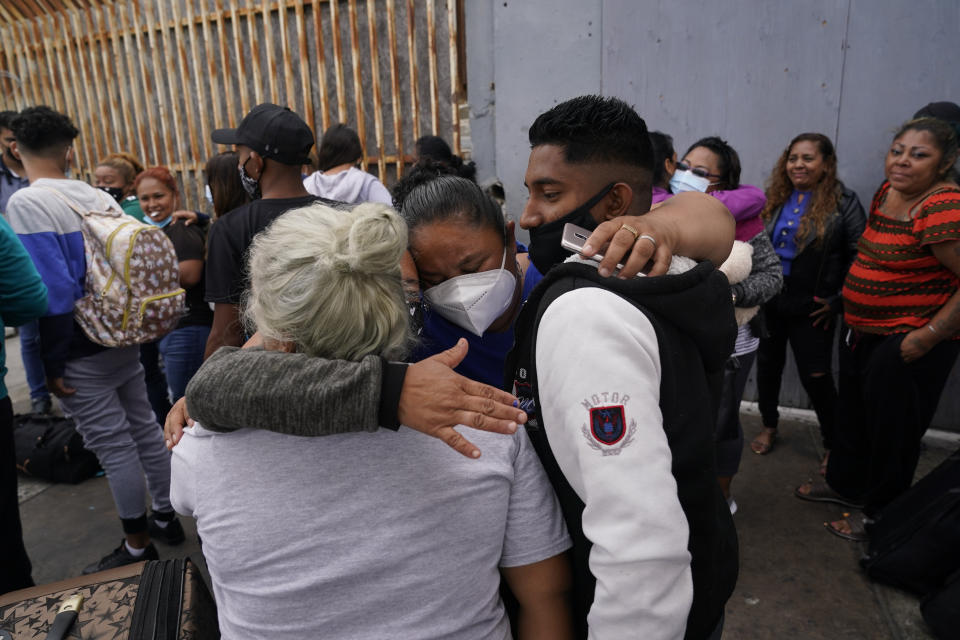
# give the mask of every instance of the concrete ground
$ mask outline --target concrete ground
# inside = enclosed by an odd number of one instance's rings
[[[906,640],[932,638],[920,617],[917,597],[867,581],[857,562],[865,545],[844,541],[827,533],[821,523],[840,517],[843,508],[824,504],[804,502],[791,496],[795,486],[816,472],[820,455],[817,429],[809,420],[787,417],[781,424],[781,437],[771,454],[759,457],[745,448],[740,472],[733,482],[733,494],[740,508],[735,517],[740,541],[740,577],[735,591],[727,605],[724,637],[729,640],[767,638]],[[82,568],[117,546],[122,533],[105,477],[98,477],[76,485],[52,485],[21,476],[21,514],[26,544],[34,566],[33,576],[38,585],[79,575]],[[30,410],[17,339],[7,338],[7,384],[17,412]],[[926,473],[958,446],[956,442],[928,438],[918,475]],[[188,541],[176,549],[157,544],[162,557],[185,555],[202,559],[192,520],[183,517]],[[747,408],[742,414],[747,443],[760,431],[759,416]]]

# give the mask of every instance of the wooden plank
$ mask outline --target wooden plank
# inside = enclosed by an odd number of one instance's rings
[[[348,5],[350,42],[351,48],[351,62],[353,79],[356,120],[356,128],[364,155],[361,161],[361,168],[365,171],[367,170],[366,153],[367,145],[361,72],[360,68],[359,39],[356,0],[349,0]]]
[[[53,89],[52,84],[52,76],[49,57],[46,54],[43,44],[44,36],[40,19],[39,18],[28,21],[29,37],[36,44],[36,71],[41,89],[42,102],[56,109],[56,93]]]
[[[391,103],[394,131],[394,145],[397,157],[403,158],[403,141],[400,102],[399,68],[398,61],[398,48],[396,32],[396,11],[395,0],[386,0],[390,64],[391,92]],[[403,163],[401,162],[396,165],[397,177],[403,177]]]
[[[319,81],[318,86],[320,95],[321,107],[321,133],[328,128],[330,119],[330,106],[327,92],[326,65],[322,27],[322,15],[321,9],[318,3],[314,2],[311,9],[313,17],[313,21],[315,34],[316,56],[317,73]],[[317,140],[322,136],[318,135]]]
[[[196,28],[193,18],[193,0],[186,0],[187,34],[194,81],[195,103],[187,100],[187,111],[193,111],[192,104],[197,104],[199,113],[199,126],[198,139],[192,140],[196,147],[192,148],[193,158],[196,163],[203,163],[207,155],[206,149],[211,145],[210,133],[209,110],[201,77],[204,69],[198,52]],[[205,195],[205,182],[201,172],[196,170],[194,184],[197,190],[195,202],[202,202]],[[181,49],[181,58],[183,61],[183,54]],[[213,99],[211,91],[211,103]]]
[[[309,125],[315,132],[315,139],[317,138],[315,116],[312,97],[312,85],[309,70],[309,65],[307,39],[307,32],[305,22],[303,0],[297,0],[295,7],[295,26],[298,38],[298,47],[300,78],[300,84],[305,118]]]
[[[296,90],[292,63],[291,61],[287,33],[287,9],[282,6],[278,8],[278,22],[279,26],[281,55],[283,63],[284,83],[286,103],[289,108],[300,113],[305,113],[297,108],[296,101]],[[306,64],[307,62],[304,58],[300,64]],[[307,106],[304,102],[303,109]]]
[[[237,65],[238,73],[237,75],[243,115],[250,111],[250,102],[247,84],[246,64],[242,49],[242,40],[240,34],[240,19],[237,6],[237,0],[230,0],[231,12],[231,25],[233,34],[234,46],[234,54]],[[236,122],[240,119],[234,114],[229,114],[228,119],[221,127],[230,127],[232,122]]]
[[[94,102],[89,105],[86,115],[87,131],[83,131],[89,136],[92,130],[96,153],[94,163],[89,164],[89,170],[93,170],[96,161],[113,151],[107,130],[108,116],[104,111],[108,108],[107,100],[104,96],[103,82],[101,77],[100,70],[93,55],[93,47],[85,44],[82,38],[81,15],[89,21],[89,13],[85,11],[71,12],[71,22],[74,27],[75,40],[77,49],[77,58],[81,65],[81,70],[86,93],[89,99],[92,92]]]
[[[168,59],[178,63],[179,69],[174,83],[171,77],[167,78],[177,123],[182,123],[180,95],[184,101],[182,106],[186,116],[188,149],[185,150],[182,144],[178,145],[178,151],[183,162],[188,163],[191,159],[195,164],[200,156],[196,123],[193,105],[189,99],[189,71],[187,67],[186,50],[183,41],[183,28],[180,24],[179,15],[179,0],[171,0],[170,5],[174,20],[174,31],[173,46],[169,46],[168,29],[164,28],[164,45],[168,55]],[[164,3],[159,1],[161,23],[165,22],[162,8]],[[184,172],[181,177],[183,184],[187,184],[189,172]],[[187,195],[186,190],[181,190],[181,194]],[[197,98],[202,101],[202,94]]]
[[[177,133],[177,148],[179,148],[179,133],[181,121],[173,116],[171,107],[168,103],[168,87],[169,83],[164,81],[163,69],[161,65],[159,48],[156,41],[155,31],[149,19],[145,21],[149,28],[147,32],[151,55],[153,74],[144,76],[144,85],[153,96],[157,109],[157,119],[152,124],[152,130],[160,132],[163,140],[163,146],[152,159],[153,163],[168,165],[173,162],[181,160],[179,154],[175,154],[174,139],[171,129]],[[139,0],[134,0],[134,16],[139,14]],[[166,73],[168,78],[172,74],[169,64]]]
[[[223,16],[223,0],[216,0],[216,6],[217,10],[215,18],[219,48],[220,63],[222,70],[218,72],[215,61],[212,56],[208,61],[211,87],[211,92],[216,94],[216,99],[223,112],[216,117],[215,128],[225,127],[232,119],[228,109],[235,109],[237,105],[234,95],[233,84],[231,77],[231,64],[228,52],[228,48]],[[220,103],[220,92],[214,90],[218,83],[217,79],[222,76],[223,81],[221,86],[225,89],[226,97],[225,103]]]
[[[23,83],[28,97],[33,106],[43,104],[43,101],[39,89],[38,79],[34,70],[34,61],[29,51],[26,47],[19,47],[19,62],[21,77]],[[26,35],[24,28],[25,20],[14,23],[11,27],[18,41],[16,42],[25,43],[31,42]]]
[[[98,43],[93,37],[88,35],[87,41],[88,54],[93,70],[93,77],[98,89],[98,104],[102,109],[106,108],[109,112],[110,131],[104,134],[105,150],[104,155],[123,149],[126,145],[121,142],[119,113],[120,109],[116,93],[117,76],[107,77],[106,71],[115,67],[108,62],[106,43],[101,39]],[[88,34],[96,32],[94,25],[95,10],[92,8],[83,12]],[[98,125],[105,130],[107,123],[106,114],[102,114],[98,119]],[[100,65],[97,64],[94,48],[100,48]],[[100,72],[102,67],[104,74]]]
[[[346,100],[342,59],[342,48],[339,18],[339,0],[334,0],[329,4],[330,10],[331,31],[333,42],[333,65],[335,70],[338,104],[338,122],[346,122]]]
[[[22,92],[19,87],[19,79],[11,72],[7,72],[10,76],[0,76],[0,89],[5,89],[2,84],[9,84],[10,90],[2,90],[5,110],[13,110],[17,111],[21,110],[21,100],[20,96]],[[2,27],[0,30],[0,62],[5,70],[12,68],[11,60],[12,56],[7,47],[7,42],[13,42],[12,36],[8,35],[10,27]],[[8,18],[12,21],[12,17]]]
[[[262,0],[261,12],[263,29],[267,60],[267,74],[269,85],[269,94],[267,101],[277,104],[282,104],[277,87],[277,68],[275,62],[275,48],[273,34],[270,2],[267,0]],[[254,78],[262,78],[261,74],[257,73]]]
[[[437,55],[436,21],[434,0],[426,0],[427,12],[428,60],[431,118],[431,133],[436,136],[439,132],[438,113],[439,101]]]
[[[62,84],[57,81],[58,76],[55,71],[55,67],[56,61],[51,40],[47,30],[49,15],[45,15],[37,20],[38,29],[44,52],[44,58],[47,68],[47,78],[51,84],[50,88],[51,96],[51,100],[50,105],[63,114],[68,111],[65,101],[65,92]],[[53,89],[52,83],[57,83],[56,90]]]
[[[459,116],[459,104],[460,100],[459,89],[458,31],[457,13],[458,14],[457,0],[447,0],[450,78],[451,123],[452,129],[452,142],[453,152],[458,155],[461,153],[461,146]]]
[[[377,148],[377,160],[379,178],[382,182],[386,182],[386,166],[383,158],[385,150],[384,145],[382,100],[380,80],[376,14],[376,0],[367,0],[367,16],[373,98],[375,133]]]
[[[407,39],[410,85],[412,130],[414,140],[421,138],[419,96],[419,86],[416,44],[415,15],[415,0],[407,0]]]
[[[141,32],[138,27],[127,31],[128,13],[133,13],[133,16],[129,16],[131,25],[137,25],[139,21],[136,10],[128,4],[121,4],[119,13],[122,32],[126,34],[123,39],[124,48],[132,70],[134,61],[138,63],[139,73],[131,73],[128,80],[137,119],[137,137],[140,147],[140,157],[142,163],[148,158],[155,159],[159,157],[160,148],[159,127],[150,126],[151,118],[150,107],[156,103],[151,97],[153,85],[147,72],[146,60],[140,37]]]
[[[73,41],[77,47],[77,59],[74,59],[73,46],[69,40],[66,44],[67,59],[75,89],[78,95],[78,111],[71,115],[81,132],[84,143],[80,145],[85,162],[85,166],[92,168],[95,164],[97,154],[102,152],[103,145],[98,143],[99,130],[94,126],[92,132],[81,119],[86,113],[89,121],[89,115],[94,111],[91,100],[90,83],[86,70],[82,65],[80,50],[82,47],[74,20],[77,15],[72,12],[64,16],[64,23],[63,32],[69,36],[72,32]],[[83,99],[82,104],[79,97],[82,93]],[[69,18],[70,22],[66,22]]]
[[[123,141],[119,148],[127,152],[136,153],[136,145],[138,140],[130,108],[124,99],[122,87],[118,85],[117,90],[117,108],[121,113],[123,124]],[[114,58],[116,71],[126,84],[128,90],[132,93],[134,81],[132,77],[135,73],[130,59],[125,59],[121,52],[119,40],[118,31],[114,28],[110,33],[110,41],[112,54]],[[108,3],[103,10],[105,19],[109,24],[117,25],[117,16],[114,3]],[[109,68],[105,62],[105,68]],[[140,153],[142,158],[142,149]]]
[[[222,121],[223,99],[223,93],[230,84],[229,75],[218,69],[218,65],[216,47],[212,45],[212,30],[209,22],[205,18],[201,23],[202,46],[201,59],[205,64],[196,67],[194,72],[199,75],[205,75],[207,79],[207,90],[211,98],[210,111],[212,118],[212,123],[207,119],[210,129],[205,136],[209,136],[210,131],[217,126],[217,122]],[[203,146],[208,147],[211,141],[209,137],[204,137]]]
[[[75,94],[73,85],[64,58],[64,50],[68,45],[68,40],[62,40],[58,42],[54,41],[50,44],[55,52],[56,60],[56,66],[64,97],[62,113],[80,113],[79,99]],[[47,21],[49,24],[51,34],[65,33],[64,28],[57,23],[53,16],[47,15]],[[62,18],[62,15],[58,15],[57,18]]]
[[[260,104],[264,102],[262,91],[262,77],[260,59],[260,53],[259,38],[256,37],[255,30],[255,12],[251,11],[246,15],[248,38],[248,44],[250,49],[253,69],[252,76],[253,80],[255,103]],[[246,76],[241,74],[240,79],[242,83],[246,83]]]

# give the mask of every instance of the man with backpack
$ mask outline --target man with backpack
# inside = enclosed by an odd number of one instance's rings
[[[185,539],[182,528],[169,502],[170,459],[149,404],[137,346],[108,347],[90,338],[91,329],[81,329],[77,302],[90,300],[85,289],[88,269],[101,268],[106,256],[93,247],[86,247],[83,212],[123,212],[111,197],[83,182],[67,178],[74,151],[72,144],[79,133],[68,117],[44,106],[25,109],[11,124],[30,186],[16,192],[9,200],[6,216],[33,260],[48,290],[49,310],[39,321],[41,353],[48,389],[58,397],[64,410],[72,416],[87,448],[94,452],[105,470],[125,535],[119,547],[83,570],[88,573],[159,557],[150,537],[177,544]],[[101,317],[103,331],[114,330],[112,314]],[[148,518],[145,507],[147,487],[151,496],[153,512]]]

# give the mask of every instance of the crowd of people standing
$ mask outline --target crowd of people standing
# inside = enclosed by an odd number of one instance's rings
[[[863,509],[827,525],[835,536],[863,541],[866,521],[910,486],[924,435],[960,348],[960,190],[955,179],[960,119],[947,102],[929,105],[895,134],[868,214],[837,174],[837,154],[828,136],[803,132],[786,144],[764,189],[741,183],[741,157],[727,140],[703,136],[678,157],[670,135],[649,131],[637,112],[618,99],[582,95],[540,114],[529,130],[528,200],[517,222],[475,180],[476,169],[433,135],[417,141],[417,161],[391,191],[359,166],[363,148],[355,131],[339,123],[324,133],[315,154],[311,127],[287,107],[259,104],[235,128],[215,130],[212,141],[234,147],[206,163],[209,212],[184,211],[175,175],[120,151],[99,161],[93,185],[68,178],[78,131],[68,117],[43,106],[0,115],[0,208],[13,231],[0,237],[20,249],[10,268],[23,282],[3,320],[21,326],[21,344],[34,412],[50,412],[54,394],[106,471],[125,536],[117,548],[85,569],[91,572],[158,557],[152,538],[177,545],[185,536],[174,510],[196,518],[226,637],[374,637],[387,626],[404,637],[629,637],[719,638],[738,567],[732,484],[745,444],[738,409],[755,360],[763,431],[747,445],[758,456],[774,453],[779,432],[777,408],[788,342],[820,424],[825,454],[817,463],[824,479],[797,486],[796,497]],[[90,254],[77,210],[114,212],[159,229],[170,241],[186,303],[174,329],[153,343],[118,348],[99,345],[73,318],[73,302],[83,295]],[[32,584],[9,480],[3,489],[14,570],[2,591]],[[571,224],[586,235],[578,254],[560,246]],[[692,392],[712,399],[694,409],[683,400]],[[529,232],[529,246],[516,241],[516,223]],[[831,364],[839,332],[838,385]],[[5,439],[12,422],[0,407]]]

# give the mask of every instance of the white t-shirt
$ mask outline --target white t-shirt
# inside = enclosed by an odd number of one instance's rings
[[[471,430],[468,437],[484,451],[479,460],[465,458],[440,441],[401,426],[400,432],[383,431],[308,438],[251,430],[215,434],[198,427],[188,430],[173,452],[171,499],[177,511],[196,517],[218,605],[220,627],[224,638],[425,639],[510,639],[509,625],[498,593],[500,568],[531,564],[559,554],[571,546],[556,498],[525,433],[506,436]]]

